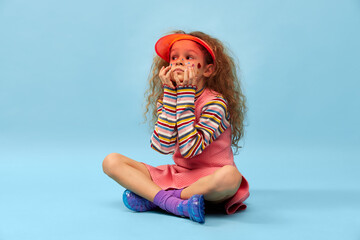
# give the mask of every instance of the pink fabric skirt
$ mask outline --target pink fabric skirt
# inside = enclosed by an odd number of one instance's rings
[[[210,175],[220,167],[214,167],[194,169],[190,170],[176,165],[163,165],[154,167],[145,163],[144,164],[148,169],[153,181],[164,190],[169,189],[181,189],[187,187],[201,178]],[[245,210],[247,206],[243,203],[249,196],[249,184],[243,176],[241,184],[235,195],[231,198],[225,201],[224,204],[225,210],[227,214],[232,214],[236,212],[241,210]]]

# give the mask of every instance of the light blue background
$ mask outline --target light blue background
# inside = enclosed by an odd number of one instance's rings
[[[155,239],[170,239],[165,234],[170,234],[176,239],[236,239],[360,239],[360,149],[360,101],[359,92],[360,46],[360,1],[263,1],[114,1],[17,1],[1,0],[0,5],[0,239]],[[150,129],[142,121],[144,93],[157,39],[168,32],[177,29],[188,31],[199,30],[218,38],[231,49],[238,61],[241,77],[249,108],[243,148],[236,157],[236,164],[250,183],[251,193],[246,211],[229,216],[209,214],[204,225],[156,212],[134,213],[125,208],[121,199],[123,188],[102,173],[101,164],[104,157],[111,152],[119,152],[139,161],[155,165],[171,163],[170,156],[161,156],[149,148]]]

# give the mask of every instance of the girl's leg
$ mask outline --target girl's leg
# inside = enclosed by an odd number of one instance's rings
[[[242,176],[240,172],[233,166],[227,165],[217,170],[212,174],[199,179],[199,180],[183,190],[181,193],[181,199],[187,199],[196,194],[200,194],[204,195],[204,199],[211,202],[218,203],[223,201],[233,196],[237,191],[240,185],[242,180]]]
[[[155,184],[152,180],[149,172],[145,165],[120,154],[116,153],[111,153],[104,158],[103,165],[103,170],[106,174],[117,182],[122,186],[150,201],[153,202],[155,195],[162,189]]]
[[[146,199],[163,209],[176,215],[188,217],[194,221],[202,223],[204,220],[204,215],[203,200],[202,196],[197,195],[193,196],[188,200],[182,200],[172,195],[174,194],[163,190],[152,181],[149,173],[145,165],[122,155],[115,153],[107,155],[103,162],[103,168],[104,172],[124,187]],[[138,211],[142,208],[132,208],[135,206],[126,206],[133,210]]]

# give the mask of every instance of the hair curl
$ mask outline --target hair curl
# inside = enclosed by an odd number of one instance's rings
[[[168,34],[176,33],[192,35],[201,39],[207,43],[212,49],[216,57],[215,69],[211,76],[205,80],[205,87],[221,94],[227,100],[232,132],[232,145],[235,149],[235,154],[238,152],[240,139],[244,136],[244,123],[247,110],[246,103],[246,98],[243,93],[241,88],[240,79],[237,74],[237,67],[234,62],[234,60],[230,55],[229,51],[219,40],[199,31],[187,33],[183,31],[175,31]],[[150,123],[152,127],[157,122],[157,112],[156,105],[158,100],[162,98],[163,94],[163,87],[160,79],[158,75],[161,68],[170,64],[156,55],[153,60],[148,80],[149,82],[149,86],[145,93],[146,101],[144,116],[146,122],[148,113],[150,113]],[[211,55],[200,45],[199,45],[205,54],[205,59],[208,64],[212,63]]]

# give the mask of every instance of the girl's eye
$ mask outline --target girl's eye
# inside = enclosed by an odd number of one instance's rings
[[[178,59],[178,56],[175,55],[171,57],[171,60],[175,60]],[[194,57],[190,55],[186,57],[187,60],[194,59]]]

